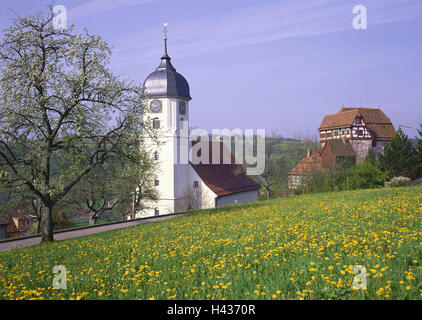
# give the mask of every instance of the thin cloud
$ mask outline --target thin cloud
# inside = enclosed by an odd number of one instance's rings
[[[89,16],[96,15],[119,8],[131,7],[141,5],[155,1],[153,0],[91,0],[79,5],[72,8],[68,11],[69,18],[71,19]]]
[[[223,16],[172,23],[169,29],[169,40],[171,47],[171,52],[179,57],[196,55],[201,53],[247,45],[255,45],[287,38],[323,35],[336,32],[351,30],[353,17],[352,11],[353,5],[350,1],[324,0],[311,1],[303,0],[290,1],[286,0],[275,4],[259,5],[238,9]],[[368,1],[368,4],[363,3],[368,8],[368,29],[376,25],[417,18],[421,16],[422,4],[421,0],[384,0],[382,1]],[[157,29],[151,29],[123,39],[115,44],[117,58],[113,60],[113,64],[121,65],[137,59],[155,57],[160,50],[161,43],[159,39]]]

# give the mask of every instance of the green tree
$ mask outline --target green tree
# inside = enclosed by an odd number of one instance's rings
[[[284,158],[280,157],[276,157],[274,154],[274,148],[280,140],[276,138],[276,132],[274,131],[271,137],[266,137],[265,142],[265,165],[264,172],[261,174],[253,177],[256,182],[261,185],[261,186],[265,191],[267,199],[270,199],[274,190],[277,185],[279,185],[282,178],[281,175],[282,170],[285,165]]]
[[[14,20],[12,26],[5,30],[0,45],[0,180],[9,187],[23,187],[42,202],[42,241],[53,241],[53,211],[56,204],[79,182],[96,167],[106,162],[117,154],[119,150],[118,146],[126,141],[132,134],[139,135],[142,124],[140,120],[142,91],[140,86],[114,75],[107,67],[111,54],[110,46],[98,36],[92,35],[87,32],[74,34],[73,27],[64,30],[54,28],[53,24],[54,14],[51,8],[47,15],[38,13]]]
[[[415,176],[418,177],[422,177],[422,124],[420,124],[420,129],[418,130],[419,136],[419,138],[417,138],[417,143],[415,152],[414,156],[415,172]]]
[[[401,128],[399,128],[391,139],[390,143],[385,146],[383,154],[380,154],[379,159],[380,166],[382,170],[390,172],[394,176],[398,176],[398,175],[410,177],[413,171],[414,157],[414,148],[411,142]]]
[[[353,189],[374,188],[383,186],[386,179],[386,174],[379,168],[378,164],[375,159],[374,155],[368,154],[364,162],[358,164],[350,169],[348,175],[348,185],[349,189]],[[344,180],[342,183],[344,188]]]
[[[144,209],[144,204],[146,200],[154,200],[158,197],[156,189],[153,185],[154,178],[156,173],[156,163],[141,145],[138,137],[134,137],[132,143],[119,145],[119,151],[118,156],[111,158],[106,162],[98,166],[92,170],[85,176],[81,180],[66,197],[68,203],[78,209],[86,209],[89,214],[89,224],[92,225],[107,211],[117,210],[121,211],[122,218],[127,209],[138,211]]]

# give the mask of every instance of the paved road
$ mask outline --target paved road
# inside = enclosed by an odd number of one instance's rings
[[[140,219],[107,225],[102,225],[86,228],[74,230],[66,231],[54,232],[54,240],[61,240],[73,238],[81,236],[90,235],[112,230],[120,229],[136,225],[158,221],[166,220],[184,215],[191,214],[189,213],[183,213],[179,214],[174,214]],[[0,242],[0,251],[7,251],[12,249],[24,247],[39,244],[41,240],[40,236],[28,238],[22,239],[17,239],[12,241],[4,242]]]

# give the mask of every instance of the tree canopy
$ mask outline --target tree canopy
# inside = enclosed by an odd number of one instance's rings
[[[402,175],[403,176],[411,177],[413,172],[414,156],[414,148],[411,142],[408,137],[400,127],[391,139],[390,143],[385,146],[384,151],[379,157],[380,166],[384,171],[388,171],[394,176]]]
[[[46,15],[38,13],[15,19],[13,23],[4,33],[0,43],[0,177],[2,184],[12,188],[23,188],[38,198],[42,203],[44,209],[42,216],[42,240],[53,240],[52,223],[53,208],[72,188],[93,170],[119,154],[121,145],[131,145],[138,139],[141,129],[145,127],[141,120],[142,108],[142,87],[120,76],[115,75],[107,68],[112,53],[109,45],[98,36],[89,34],[87,30],[82,33],[75,33],[72,27],[65,29],[55,29],[53,25],[54,14],[51,9]]]

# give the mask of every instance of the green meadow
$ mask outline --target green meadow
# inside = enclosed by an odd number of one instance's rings
[[[0,299],[422,299],[422,186],[415,187],[390,188],[307,195],[258,202],[252,204],[224,207],[160,222],[150,223],[95,235],[33,246],[0,253]],[[54,265],[62,265],[67,269],[66,289],[53,289]]]

